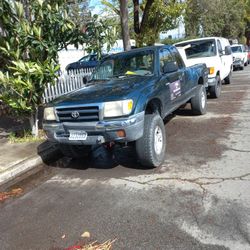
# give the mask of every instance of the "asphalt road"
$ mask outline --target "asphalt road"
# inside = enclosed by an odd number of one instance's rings
[[[192,116],[188,107],[178,112],[166,120],[167,146],[166,161],[160,169],[144,169],[137,164],[132,148],[117,149],[115,156],[100,148],[94,152],[92,158],[75,161],[65,158],[45,167],[42,172],[16,185],[24,189],[24,195],[8,200],[0,205],[0,249],[62,249],[83,241],[81,234],[86,231],[90,232],[89,241],[103,242],[110,239],[115,240],[114,249],[218,249],[246,250],[250,248],[250,109],[250,65],[243,71],[236,71],[233,75],[233,82],[230,86],[224,84],[221,99],[208,99],[208,113],[204,116]]]

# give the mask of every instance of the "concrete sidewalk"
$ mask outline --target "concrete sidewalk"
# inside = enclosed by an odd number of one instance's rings
[[[25,143],[10,143],[5,137],[0,140],[0,185],[4,184],[27,172],[28,171],[37,167],[48,161],[53,158],[56,154],[58,149],[55,145],[50,143],[46,141],[39,142]]]

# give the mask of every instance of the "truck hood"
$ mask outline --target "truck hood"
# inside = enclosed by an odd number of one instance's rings
[[[187,59],[185,57],[185,63],[187,67],[192,66],[196,64],[202,63],[207,64],[205,65],[209,68],[210,67],[214,67],[219,63],[215,62],[219,59],[218,58],[213,56],[214,57],[206,57]]]
[[[99,103],[103,102],[119,100],[127,99],[132,98],[132,99],[140,95],[142,89],[144,89],[150,82],[154,82],[155,76],[129,76],[129,77],[118,79],[114,79],[107,81],[93,81],[89,82],[86,86],[78,90],[69,93],[58,98],[51,102],[51,106],[56,106],[58,107],[63,106],[83,104]]]
[[[246,56],[245,53],[233,53],[233,56],[234,58],[243,60],[245,57]]]

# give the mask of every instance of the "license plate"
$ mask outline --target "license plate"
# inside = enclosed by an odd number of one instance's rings
[[[87,138],[87,133],[84,131],[80,131],[72,130],[74,131],[69,131],[70,134],[69,139],[70,140],[86,140]]]

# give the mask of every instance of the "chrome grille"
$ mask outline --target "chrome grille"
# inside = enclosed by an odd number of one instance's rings
[[[82,122],[99,121],[99,107],[97,106],[88,106],[84,107],[73,107],[57,108],[56,111],[58,117],[61,122]]]

